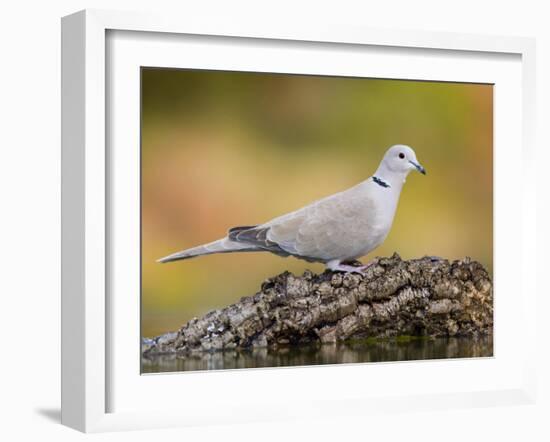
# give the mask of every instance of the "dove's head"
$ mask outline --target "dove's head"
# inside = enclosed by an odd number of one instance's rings
[[[414,151],[411,147],[404,145],[394,145],[388,149],[380,165],[381,168],[388,172],[405,176],[412,170],[415,170],[425,175],[426,172],[417,159]]]

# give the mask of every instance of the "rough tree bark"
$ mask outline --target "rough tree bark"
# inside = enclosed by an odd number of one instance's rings
[[[362,337],[390,337],[403,335],[422,336],[477,336],[491,334],[493,321],[493,292],[491,279],[481,264],[468,258],[452,262],[441,258],[433,257],[404,261],[395,253],[391,258],[381,258],[364,275],[326,271],[318,275],[306,271],[301,277],[286,272],[265,281],[256,295],[243,298],[238,302],[225,308],[210,312],[200,319],[194,318],[177,331],[142,341],[143,356],[162,354],[181,354],[237,348],[278,346],[296,343],[333,342]]]

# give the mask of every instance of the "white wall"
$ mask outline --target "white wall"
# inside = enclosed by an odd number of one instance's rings
[[[85,7],[136,10],[161,10],[165,8],[180,14],[213,14],[231,19],[231,15],[270,16],[274,21],[333,22],[380,27],[534,36],[538,39],[538,113],[540,149],[538,183],[527,183],[548,195],[549,186],[543,178],[550,157],[544,129],[550,120],[549,85],[544,79],[550,78],[550,15],[544,9],[545,1],[500,2],[463,0],[452,2],[420,0],[311,2],[279,0],[266,6],[260,1],[187,1],[99,0],[13,1],[3,4],[0,13],[0,60],[0,150],[0,334],[2,346],[0,353],[1,434],[4,440],[29,439],[33,437],[73,441],[85,436],[56,424],[59,416],[60,256],[59,252],[60,226],[60,17]],[[367,440],[375,437],[417,439],[471,440],[494,439],[549,440],[550,388],[544,375],[550,371],[548,350],[540,355],[540,401],[537,406],[507,407],[468,411],[406,414],[348,421],[298,422],[155,432],[124,433],[95,436],[102,440],[145,440],[154,437],[183,437],[189,440],[253,440],[299,439],[344,440],[363,436]],[[549,238],[542,226],[550,224],[547,209],[538,225],[541,238],[539,267],[542,275],[542,251]],[[540,348],[548,349],[549,335],[542,312],[539,318]],[[548,290],[541,285],[540,312],[549,309]]]

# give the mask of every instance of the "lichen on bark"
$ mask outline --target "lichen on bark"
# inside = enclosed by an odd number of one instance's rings
[[[272,347],[313,342],[327,343],[343,341],[353,338],[385,338],[399,336],[480,336],[492,333],[493,317],[493,287],[488,273],[480,263],[467,258],[451,262],[443,258],[429,257],[404,261],[395,253],[391,258],[381,258],[362,275],[357,273],[345,273],[326,271],[317,275],[307,270],[301,277],[286,272],[266,280],[258,293],[222,309],[211,311],[201,318],[194,318],[177,331],[142,341],[142,352],[145,357],[163,354],[184,354],[242,348]]]

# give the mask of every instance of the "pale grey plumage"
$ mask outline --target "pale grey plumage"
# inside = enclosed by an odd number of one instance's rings
[[[266,251],[282,256],[292,256],[312,262],[326,263],[329,268],[337,270],[350,270],[342,262],[353,260],[365,255],[377,247],[383,242],[390,230],[402,186],[408,173],[414,169],[425,172],[416,159],[414,151],[409,146],[395,145],[388,150],[375,174],[365,181],[347,190],[316,201],[302,208],[259,225],[230,228],[227,236],[214,242],[173,254],[159,260],[162,263],[215,253]]]

